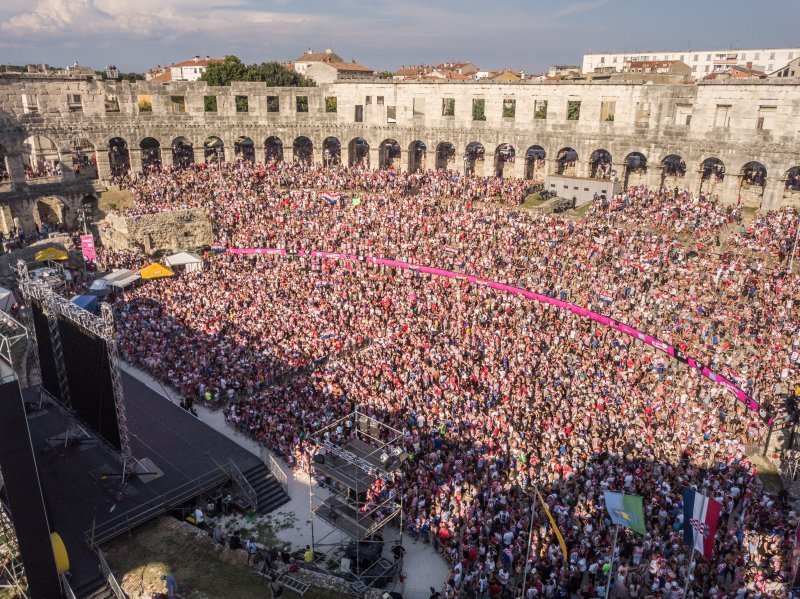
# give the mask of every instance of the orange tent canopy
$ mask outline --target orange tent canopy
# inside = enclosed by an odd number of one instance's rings
[[[142,279],[152,279],[172,276],[174,275],[174,271],[163,265],[156,263],[152,263],[141,269],[140,274]]]

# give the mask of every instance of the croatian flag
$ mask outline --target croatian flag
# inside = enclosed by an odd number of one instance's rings
[[[325,192],[322,196],[324,200],[330,204],[335,204],[339,201],[340,197],[340,195],[327,192]]]
[[[684,543],[691,546],[694,538],[694,548],[701,552],[708,561],[712,558],[716,528],[720,516],[722,505],[718,502],[689,488],[684,488],[683,493],[684,519]]]
[[[329,329],[329,330],[323,332],[320,337],[320,340],[326,340],[331,338],[335,336],[335,332],[334,331]]]

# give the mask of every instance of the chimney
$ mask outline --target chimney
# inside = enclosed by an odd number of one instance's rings
[[[193,58],[194,63],[195,62],[198,62],[200,60],[200,56],[199,55],[195,55]]]
[[[332,49],[328,48],[325,49],[325,54],[332,54]]]

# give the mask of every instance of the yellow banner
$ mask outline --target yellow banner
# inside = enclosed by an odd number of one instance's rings
[[[537,488],[536,492],[547,515],[549,519],[554,532],[557,538],[563,554],[565,562],[568,560],[568,556],[567,549],[565,542],[561,533],[548,507]]]

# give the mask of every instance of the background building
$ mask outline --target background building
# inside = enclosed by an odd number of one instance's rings
[[[731,67],[738,66],[769,73],[782,68],[795,58],[800,57],[800,48],[783,48],[785,49],[696,50],[612,53],[598,54],[584,54],[582,68],[583,73],[592,73],[599,69],[606,69],[610,67],[617,72],[623,71],[625,64],[632,61],[680,61],[691,67],[692,78],[700,79],[711,73],[720,73],[729,71]]]
[[[207,56],[203,58],[196,54],[192,59],[163,67],[159,66],[147,72],[146,80],[152,80],[161,82],[176,81],[197,81],[203,74],[208,66],[213,63],[221,63],[225,58],[213,59]]]

